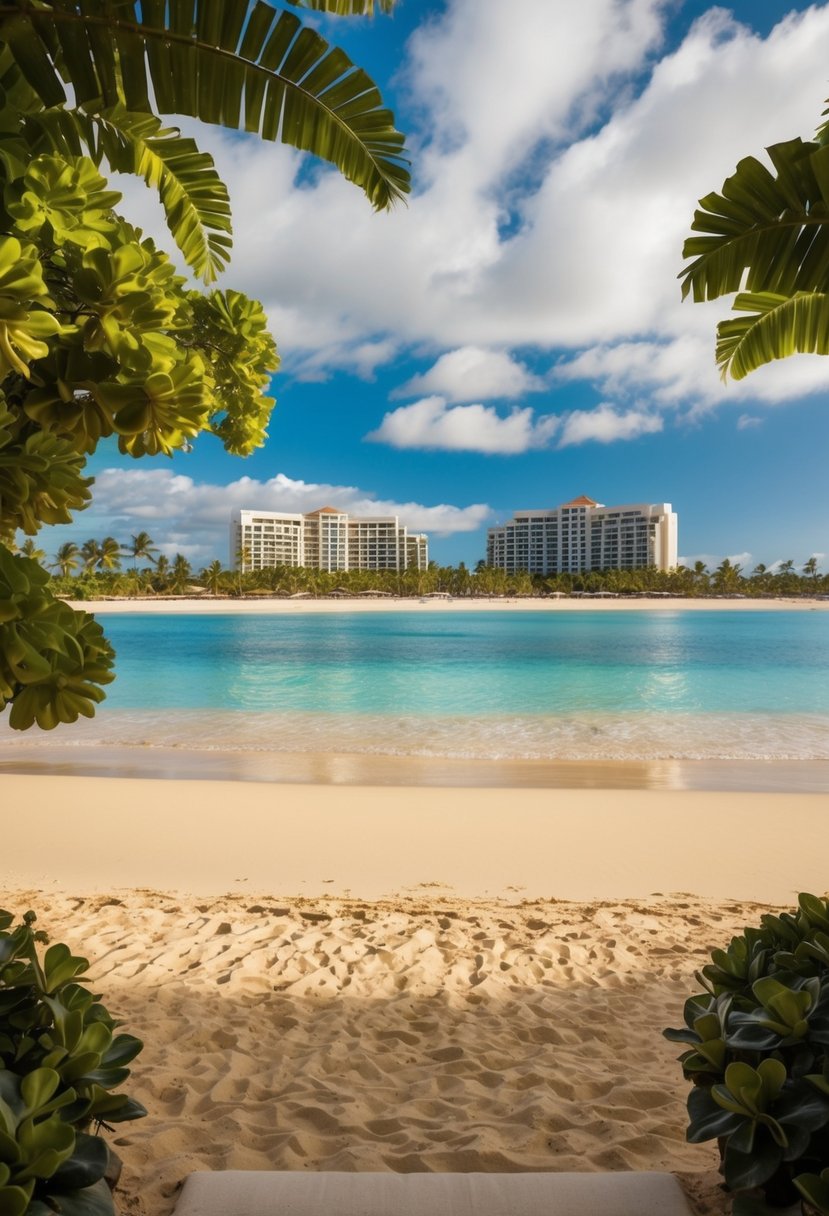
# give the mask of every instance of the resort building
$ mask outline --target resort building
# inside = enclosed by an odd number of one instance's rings
[[[631,504],[607,507],[586,496],[582,496],[555,509],[518,511],[512,520],[488,530],[487,565],[513,573],[525,571],[535,574],[580,573],[613,569],[627,570],[650,567],[668,571],[677,565],[677,516],[668,504]]]
[[[409,533],[406,527],[400,525],[398,517],[351,517],[345,512],[327,506],[306,514],[298,514],[245,510],[234,512],[231,521],[230,549],[232,564],[244,572],[279,566],[305,567],[327,571],[428,569],[428,538],[425,534]]]

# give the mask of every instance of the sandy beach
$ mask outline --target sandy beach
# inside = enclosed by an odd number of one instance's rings
[[[634,791],[360,787],[1,775],[3,904],[19,911],[34,906],[44,928],[91,958],[96,991],[146,1043],[129,1088],[150,1110],[149,1118],[117,1130],[114,1141],[125,1162],[121,1210],[134,1216],[169,1216],[181,1181],[191,1169],[499,1170],[670,1169],[684,1176],[702,1214],[725,1212],[712,1146],[684,1143],[686,1086],[661,1028],[676,1024],[707,953],[770,906],[789,906],[799,889],[825,890],[829,864],[825,795]],[[780,847],[803,839],[810,848]]]
[[[363,612],[467,612],[494,611],[545,612],[598,611],[829,611],[829,600],[804,597],[772,599],[647,597],[593,598],[397,598],[287,598],[264,596],[237,597],[205,596],[179,597],[164,596],[108,599],[70,602],[73,607],[94,613],[276,613],[280,614]]]

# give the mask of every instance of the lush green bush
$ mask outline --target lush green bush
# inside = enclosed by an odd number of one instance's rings
[[[689,1045],[680,1058],[685,1075],[694,1085],[688,1100],[690,1142],[718,1139],[726,1185],[736,1193],[735,1216],[752,1214],[793,1203],[802,1194],[821,1212],[829,1212],[829,1172],[816,1176],[829,1167],[829,901],[802,893],[796,914],[762,915],[760,928],[748,928],[724,950],[713,950],[712,961],[696,975],[706,990],[685,1002],[685,1027],[665,1031],[666,1038]],[[745,1193],[761,1189],[764,1201]]]
[[[68,1216],[112,1216],[115,1210],[105,1177],[110,1152],[98,1131],[104,1126],[141,1117],[147,1113],[141,1104],[116,1090],[129,1076],[128,1065],[144,1046],[132,1035],[114,1033],[118,1024],[94,994],[77,982],[88,970],[88,960],[73,955],[65,944],[50,945],[41,956],[37,946],[46,943],[46,935],[33,929],[35,914],[29,911],[15,927],[13,914],[0,910],[0,1216],[49,1216],[56,1211]]]

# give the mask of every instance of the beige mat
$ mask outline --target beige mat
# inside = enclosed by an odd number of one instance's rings
[[[674,1176],[658,1172],[469,1174],[449,1173],[385,1173],[226,1171],[192,1173],[187,1180],[173,1216],[322,1216],[473,1216],[690,1216],[690,1209]]]

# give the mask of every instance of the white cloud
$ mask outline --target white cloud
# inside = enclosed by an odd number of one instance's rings
[[[588,441],[594,441],[606,444],[622,440],[631,440],[647,434],[659,433],[663,428],[663,420],[660,414],[634,409],[624,412],[617,411],[607,403],[603,403],[595,409],[574,411],[565,417],[558,444],[559,448],[581,444]]]
[[[592,441],[604,444],[633,439],[663,430],[663,418],[657,413],[640,409],[619,410],[604,402],[594,409],[542,415],[536,418],[530,408],[514,409],[503,418],[495,408],[479,404],[450,406],[443,397],[433,396],[387,413],[378,429],[365,437],[370,441],[386,443],[396,448],[478,452],[485,454],[513,455],[554,446],[562,448]]]
[[[701,414],[721,405],[737,405],[746,401],[775,405],[825,390],[829,385],[829,359],[815,355],[805,355],[764,366],[742,381],[723,383],[714,364],[714,331],[716,320],[723,315],[723,306],[709,305],[700,308],[703,313],[708,309],[709,328],[702,334],[691,333],[662,341],[645,340],[596,345],[569,359],[562,360],[555,368],[554,378],[564,382],[590,381],[604,393],[620,397],[640,397],[646,392],[651,401],[663,408],[690,406],[693,414]],[[715,317],[710,310],[717,306],[719,310]]]
[[[416,396],[423,394],[436,394],[451,402],[469,402],[477,400],[513,399],[530,392],[540,391],[546,387],[545,381],[532,373],[508,353],[474,346],[466,346],[444,353],[426,373],[417,375],[391,394],[392,398]]]
[[[493,514],[485,503],[463,507],[447,504],[426,505],[415,502],[399,502],[377,498],[359,488],[295,480],[281,473],[266,482],[245,476],[227,485],[194,482],[192,478],[161,468],[132,470],[106,469],[95,477],[92,503],[83,521],[93,535],[97,518],[106,519],[106,528],[114,533],[143,530],[151,532],[158,547],[170,555],[180,551],[194,561],[208,561],[227,554],[231,510],[245,508],[306,512],[327,504],[342,508],[356,515],[397,515],[411,531],[423,531],[439,536],[477,531]]]
[[[198,128],[199,144],[212,150],[232,193],[237,247],[227,282],[265,301],[288,370],[316,379],[341,366],[367,377],[404,347],[425,344],[438,351],[536,349],[582,351],[571,363],[571,376],[599,377],[603,365],[639,400],[646,391],[658,405],[711,408],[729,400],[779,402],[829,386],[829,359],[798,357],[722,388],[713,359],[714,321],[728,313],[728,303],[681,304],[676,278],[696,199],[719,187],[741,157],[814,128],[822,111],[829,4],[790,14],[763,40],[720,7],[703,14],[677,49],[657,60],[666,21],[676,14],[676,3],[658,0],[523,0],[520,21],[504,0],[446,0],[444,12],[413,33],[403,71],[420,128],[412,133],[416,189],[408,206],[376,216],[356,188],[328,170],[296,182],[299,156],[287,149]],[[457,401],[459,377],[440,360],[412,391]],[[610,116],[595,132],[590,125],[603,113]],[[143,187],[131,190],[130,214]]]
[[[759,417],[743,413],[737,418],[737,430],[744,430],[762,425],[763,419]]]
[[[526,452],[532,448],[546,447],[559,424],[559,418],[550,415],[534,420],[531,408],[515,409],[502,418],[495,408],[478,404],[450,406],[442,396],[432,396],[387,413],[378,429],[365,437],[372,441],[385,443],[397,448],[434,449],[508,455]]]

